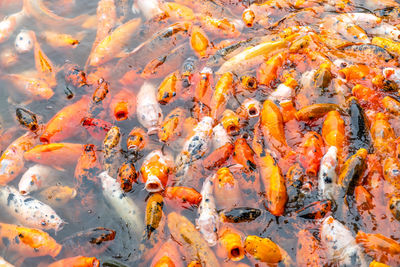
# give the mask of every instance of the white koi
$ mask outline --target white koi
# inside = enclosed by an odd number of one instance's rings
[[[53,185],[52,184],[55,180],[55,176],[57,172],[54,168],[40,164],[36,164],[28,169],[22,176],[18,185],[19,192],[23,195],[27,195],[33,192],[43,188],[43,186]]]
[[[137,239],[139,239],[143,233],[145,228],[143,222],[144,220],[139,207],[135,203],[132,199],[125,195],[120,186],[120,184],[105,171],[99,174],[99,178],[101,179],[104,197],[107,202],[115,211],[122,219],[135,234]]]
[[[328,199],[335,200],[335,191],[337,183],[337,176],[336,169],[338,161],[337,154],[338,149],[334,146],[331,146],[326,153],[322,158],[319,172],[318,177],[318,188],[320,196],[324,199]]]
[[[187,165],[191,165],[192,162],[199,159],[204,155],[208,148],[208,144],[212,131],[213,118],[206,116],[204,116],[194,129],[192,136],[186,141],[182,150],[177,158],[176,165],[179,169]]]
[[[198,211],[199,216],[196,220],[196,225],[202,235],[209,245],[210,246],[215,246],[217,242],[218,238],[218,234],[217,233],[219,225],[219,219],[215,204],[213,193],[213,183],[209,176],[204,182],[201,192],[202,200],[199,206]]]
[[[323,222],[321,228],[321,240],[322,244],[326,247],[327,251],[327,259],[331,262],[337,264],[337,266],[346,267],[353,267],[358,266],[363,267],[368,266],[366,262],[365,257],[360,246],[357,244],[355,239],[352,234],[343,224],[336,220],[332,216],[328,216]]]
[[[34,36],[32,35],[32,31],[22,30],[21,30],[19,34],[16,36],[15,43],[15,48],[18,53],[26,53],[32,50],[32,49],[34,45]]]
[[[57,232],[61,230],[64,227],[65,223],[50,206],[36,199],[29,196],[24,196],[19,193],[18,190],[10,186],[0,187],[0,204],[9,214],[17,219],[24,226],[36,228],[44,230],[49,230],[53,229]]]
[[[400,41],[400,29],[399,31],[396,27],[386,23],[383,23],[378,26],[374,28],[368,29],[366,29],[368,34],[384,37],[387,37],[392,39],[395,41]]]
[[[227,143],[231,143],[231,138],[226,131],[224,127],[220,124],[219,124],[215,126],[212,131],[213,131],[212,138],[212,142],[214,150],[220,147],[221,147]]]
[[[156,96],[157,88],[151,83],[145,81],[141,87],[137,96],[137,107],[136,109],[137,113],[137,117],[139,121],[144,127],[148,129],[148,133],[149,135],[157,133],[159,126],[163,119],[162,111],[158,102],[157,101]]]

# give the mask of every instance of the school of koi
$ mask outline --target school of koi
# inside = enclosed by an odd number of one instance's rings
[[[400,4],[394,0],[198,0],[110,0],[88,1],[85,10],[77,0],[0,0],[0,76],[5,105],[15,119],[0,129],[0,207],[0,266],[192,266],[371,266],[400,266]],[[2,114],[3,123],[9,114]]]

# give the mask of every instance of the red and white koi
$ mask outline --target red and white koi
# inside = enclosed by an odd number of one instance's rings
[[[396,84],[400,84],[400,68],[384,68],[382,72],[383,72],[383,74],[384,78],[395,82]]]
[[[145,189],[149,192],[157,192],[162,190],[166,187],[168,180],[168,175],[172,172],[173,164],[173,159],[170,155],[165,155],[159,150],[155,150],[148,154],[144,160],[141,168],[141,172],[143,179],[145,183]]]
[[[0,187],[0,204],[7,212],[7,213],[16,218],[19,222],[25,226],[46,230],[50,230],[52,229],[58,232],[64,227],[65,223],[50,206],[40,201],[29,196],[24,196],[19,193],[18,190],[10,186]]]
[[[331,262],[335,263],[338,266],[347,266],[345,267],[362,266],[360,267],[368,266],[366,262],[364,254],[362,251],[361,247],[357,244],[355,239],[352,234],[343,224],[336,220],[332,216],[328,216],[323,222],[321,228],[321,240],[322,244],[326,247],[327,251],[327,259]]]
[[[206,241],[209,246],[215,246],[217,242],[218,238],[219,219],[215,204],[213,193],[213,183],[212,181],[213,177],[208,177],[204,182],[201,192],[202,198],[201,202],[198,209],[198,213],[199,217],[196,220],[196,225]]]
[[[144,127],[148,129],[148,134],[157,134],[159,126],[163,119],[162,111],[156,97],[157,89],[154,84],[146,81],[141,87],[137,96],[137,103],[136,107],[137,117],[139,121]]]

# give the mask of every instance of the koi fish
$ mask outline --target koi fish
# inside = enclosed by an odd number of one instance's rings
[[[54,230],[57,232],[63,229],[65,223],[56,213],[51,207],[38,200],[33,198],[30,196],[24,196],[19,193],[15,188],[9,186],[5,186],[0,188],[0,203],[3,208],[11,215],[17,219],[18,221],[27,226],[47,230]]]
[[[17,252],[26,257],[39,257],[48,255],[54,258],[59,255],[62,249],[62,245],[58,244],[49,234],[41,230],[37,229],[24,227],[10,224],[0,223],[0,234],[1,238],[0,245],[1,247],[6,249],[10,252]]]
[[[156,96],[156,87],[152,84],[148,82],[144,82],[140,89],[139,93],[137,95],[137,100],[136,109],[137,117],[139,121],[144,127],[148,129],[148,133],[149,135],[157,133],[159,125],[163,119],[162,111],[157,101]]]
[[[51,267],[55,267],[72,266],[94,267],[98,267],[100,266],[100,262],[97,258],[93,257],[75,256],[77,257],[74,257],[62,259],[53,263],[47,266]]]
[[[167,184],[169,174],[171,173],[173,161],[172,158],[167,155],[163,155],[162,151],[156,150],[147,155],[144,161],[140,170],[142,176],[145,183],[145,189],[149,192],[156,192],[164,190]]]
[[[361,248],[357,243],[351,232],[341,223],[333,218],[334,217],[329,216],[323,220],[321,227],[321,241],[323,245],[327,248],[327,258],[330,262],[338,264],[341,266],[367,266],[366,260]]]
[[[56,176],[60,174],[53,168],[45,165],[37,164],[29,168],[22,176],[19,182],[18,187],[19,192],[23,195],[27,195],[31,193],[41,189],[45,186],[52,185],[55,181]]]
[[[337,154],[338,149],[334,146],[331,146],[322,158],[319,172],[318,177],[318,190],[322,198],[330,199],[332,200],[336,199],[336,193],[337,175],[336,170],[338,161]]]
[[[110,206],[113,207],[117,214],[127,223],[130,230],[135,234],[137,239],[141,236],[145,228],[143,224],[143,219],[139,208],[132,199],[125,195],[117,181],[113,178],[106,173],[108,172],[103,172],[99,174],[99,178],[101,179],[103,191],[103,195]]]
[[[210,248],[207,243],[202,236],[191,222],[184,216],[180,215],[175,212],[169,213],[167,221],[169,230],[174,239],[181,244],[185,249],[183,250],[184,254],[188,260],[193,260],[198,259],[206,265],[204,266],[210,266],[216,267],[220,266],[220,265],[214,253]]]
[[[189,166],[195,161],[201,158],[205,153],[208,147],[208,142],[212,131],[212,127],[213,119],[210,117],[204,117],[197,125],[194,129],[192,134],[185,143],[182,150],[178,156],[176,160],[176,167],[180,170],[185,167]],[[176,172],[179,173],[179,171]]]
[[[217,244],[218,236],[219,221],[218,216],[216,209],[215,202],[213,195],[213,182],[209,176],[204,182],[201,192],[202,197],[202,201],[201,201],[198,209],[198,213],[199,217],[196,220],[196,224],[200,232],[203,236],[209,246],[214,246]]]
[[[24,153],[32,148],[36,145],[37,141],[37,137],[34,133],[28,132],[11,143],[3,153],[0,159],[0,185],[5,185],[16,178],[22,171],[24,167]]]
[[[23,30],[21,30],[19,34],[16,37],[14,45],[17,52],[23,54],[21,53],[26,53],[32,50],[32,49],[34,45],[34,39],[31,33],[31,31]]]
[[[53,166],[54,167],[60,169],[76,164],[84,148],[82,144],[66,143],[52,143],[50,144],[38,145],[29,150],[24,153],[24,159],[28,161],[32,161],[40,164]],[[53,162],[56,158],[57,162]]]
[[[63,248],[61,254],[66,257],[72,257],[77,254],[84,256],[97,255],[102,253],[112,242],[115,238],[116,232],[111,229],[101,227],[97,227],[78,232],[73,234],[63,239],[60,243]]]
[[[141,18],[137,18],[129,21],[123,24],[117,28],[110,34],[103,39],[103,40],[99,42],[94,50],[89,57],[89,65],[94,66],[98,66],[105,63],[114,58],[117,54],[121,52],[124,46],[126,46],[129,40],[134,34],[138,28],[141,22]]]

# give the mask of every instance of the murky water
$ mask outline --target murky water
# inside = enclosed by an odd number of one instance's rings
[[[299,255],[298,233],[306,228],[317,240],[315,253],[323,266],[336,266],[337,262],[330,260],[321,237],[322,219],[330,215],[342,222],[355,236],[360,231],[381,234],[396,241],[400,240],[399,223],[390,210],[389,200],[398,194],[397,180],[389,181],[384,171],[390,170],[397,179],[399,170],[386,164],[386,158],[399,158],[400,119],[400,106],[391,108],[382,102],[384,97],[390,96],[398,100],[400,79],[384,77],[382,72],[387,68],[399,68],[400,38],[397,27],[400,22],[397,2],[357,1],[310,1],[306,3],[299,1],[192,1],[176,0],[178,4],[184,5],[196,15],[176,15],[172,9],[167,17],[159,8],[161,13],[139,5],[140,14],[132,13],[132,1],[124,0],[111,1],[116,8],[116,19],[104,37],[114,32],[117,27],[135,18],[141,18],[140,24],[131,32],[124,32],[119,36],[132,35],[122,46],[106,53],[112,54],[111,59],[97,66],[90,65],[88,58],[94,53],[92,47],[99,27],[107,28],[106,23],[97,26],[100,15],[96,14],[99,1],[58,0],[48,1],[0,1],[0,18],[4,20],[21,10],[23,2],[38,7],[41,2],[48,10],[36,11],[28,8],[20,23],[10,33],[8,39],[0,43],[0,116],[1,128],[0,147],[3,153],[12,141],[26,133],[27,129],[19,124],[15,114],[16,108],[25,108],[36,114],[39,124],[46,124],[63,108],[87,96],[91,99],[85,117],[99,118],[119,127],[121,135],[120,145],[116,150],[119,156],[110,172],[115,174],[123,162],[131,161],[139,174],[145,158],[152,150],[160,150],[176,160],[199,120],[218,112],[212,126],[223,121],[213,102],[218,81],[222,73],[231,72],[234,82],[222,106],[222,111],[229,109],[239,114],[239,109],[245,100],[253,97],[262,104],[269,98],[280,114],[285,144],[274,145],[267,135],[277,129],[257,130],[260,118],[240,118],[240,126],[231,135],[231,144],[243,136],[259,158],[270,152],[276,161],[289,195],[282,216],[274,216],[265,199],[268,193],[264,186],[258,191],[254,188],[244,189],[240,183],[247,174],[231,156],[216,168],[209,170],[204,167],[204,159],[216,149],[210,141],[204,155],[190,164],[183,176],[171,167],[167,186],[173,186],[177,182],[200,192],[205,178],[214,176],[219,168],[229,167],[239,183],[242,199],[239,206],[260,209],[262,215],[252,221],[235,224],[220,222],[220,229],[228,225],[241,231],[243,241],[249,234],[269,238],[289,255],[276,266],[303,266],[297,262]],[[52,201],[42,195],[46,187],[56,185],[73,187],[78,194],[64,204],[51,207],[66,223],[61,231],[47,231],[59,244],[76,233],[97,227],[104,227],[116,232],[114,240],[95,245],[87,241],[73,249],[64,248],[55,258],[48,256],[23,259],[24,252],[9,251],[6,245],[0,246],[0,256],[16,266],[46,266],[56,260],[79,255],[96,257],[105,266],[150,266],[153,257],[171,236],[167,223],[167,215],[175,211],[187,217],[194,225],[198,214],[198,206],[183,205],[164,196],[163,217],[160,227],[148,242],[144,236],[136,236],[130,227],[104,198],[100,180],[77,182],[75,171],[76,163],[61,168],[57,162],[71,159],[72,154],[49,159],[45,164],[52,166],[55,179],[29,195],[51,205]],[[362,169],[351,189],[361,184],[373,197],[373,206],[366,208],[360,204],[368,201],[346,188],[346,203],[338,193],[332,199],[332,208],[318,218],[302,218],[295,212],[308,205],[325,199],[318,190],[319,161],[329,148],[324,133],[325,111],[311,119],[300,119],[284,108],[284,103],[291,102],[297,111],[314,104],[329,103],[334,105],[344,123],[344,138],[338,156],[340,165],[336,170],[338,177],[345,168],[344,162],[360,148],[352,150],[353,141],[350,137],[357,127],[349,112],[351,96],[357,96],[360,108],[365,112],[368,133],[376,124],[377,114],[384,113],[387,124],[381,133],[392,127],[392,135],[380,134],[379,129],[372,135],[367,158],[363,159]],[[186,122],[177,139],[163,144],[157,134],[149,135],[145,148],[133,156],[127,149],[127,138],[133,127],[142,127],[134,107],[126,120],[117,120],[110,105],[119,91],[126,90],[137,96],[143,83],[150,82],[158,89],[165,78],[174,71],[177,76],[177,91],[170,102],[160,105],[164,119],[174,108],[181,107],[186,113]],[[55,94],[48,99],[38,99],[33,95],[22,93],[12,81],[9,75],[32,71],[27,76],[46,80],[35,49],[22,53],[16,53],[15,39],[21,31],[33,31],[42,53],[50,60],[56,83],[51,88]],[[96,145],[97,158],[102,169],[94,172],[96,178],[105,168],[104,131],[100,130],[101,138],[97,138],[81,125],[75,125],[72,132],[56,142]],[[146,202],[150,195],[141,176],[125,196],[135,201],[144,223],[146,210]],[[247,57],[233,65],[226,65],[246,48],[276,41],[288,42],[283,46]],[[59,47],[45,40],[43,33],[49,30],[79,37],[79,44]],[[208,100],[200,111],[196,95],[205,66],[212,71]],[[395,266],[400,266],[399,250],[386,259],[385,248],[380,247],[374,252],[362,251],[367,263],[376,260]],[[86,73],[88,83],[81,87],[73,86],[65,81],[67,63],[75,65]],[[301,190],[290,191],[288,169],[295,164],[301,164],[305,179]],[[193,44],[193,26],[199,26],[209,40],[204,57],[200,57]],[[91,97],[99,85],[99,77],[109,83],[109,94],[96,106]],[[305,149],[304,137],[309,132],[316,132],[323,145],[310,152]],[[270,98],[280,84],[288,85],[289,78],[297,82],[288,95]],[[211,248],[222,266],[237,266],[235,262],[228,259],[218,245]],[[177,34],[181,29],[161,35],[172,23],[187,23],[187,17],[191,18],[190,29]],[[72,21],[79,15],[88,15],[84,23],[54,23],[55,19],[47,12],[53,12],[63,19]],[[212,60],[223,48],[239,42],[247,43],[233,49],[215,64]],[[361,48],[363,44],[369,45],[377,35],[397,43],[392,46],[377,45]],[[7,184],[17,188],[22,174],[36,163],[26,160],[17,177]],[[25,225],[5,211],[0,211],[0,223]],[[259,83],[256,90],[249,90],[240,83],[246,76],[255,77]],[[246,27],[241,16],[249,7],[255,14],[254,24]],[[373,18],[361,16],[357,19],[345,17],[348,13],[374,14],[381,17],[378,22]],[[266,264],[255,260],[248,253],[240,262],[252,266]],[[182,249],[181,264],[187,265],[192,260],[185,251],[185,245],[177,243]],[[268,66],[277,63],[267,60],[279,54],[285,59],[274,69]],[[201,19],[207,16],[228,21],[208,24]],[[318,165],[316,173],[312,173],[308,158],[314,158]],[[255,179],[270,179],[258,174],[261,166],[257,160]],[[374,89],[358,92],[354,88],[357,84]],[[348,71],[348,66],[367,66],[368,72],[361,68]],[[383,135],[388,142],[380,146],[378,138]],[[262,151],[257,150],[257,140],[262,140]],[[373,30],[382,25],[389,27],[379,32]],[[216,211],[221,212],[221,203],[217,202]],[[275,119],[273,115],[267,119],[266,125]],[[44,16],[41,21],[32,13]],[[262,67],[268,72],[263,77]],[[7,51],[14,56],[5,57]],[[268,83],[261,81],[272,77]],[[166,3],[158,3],[165,9]]]

